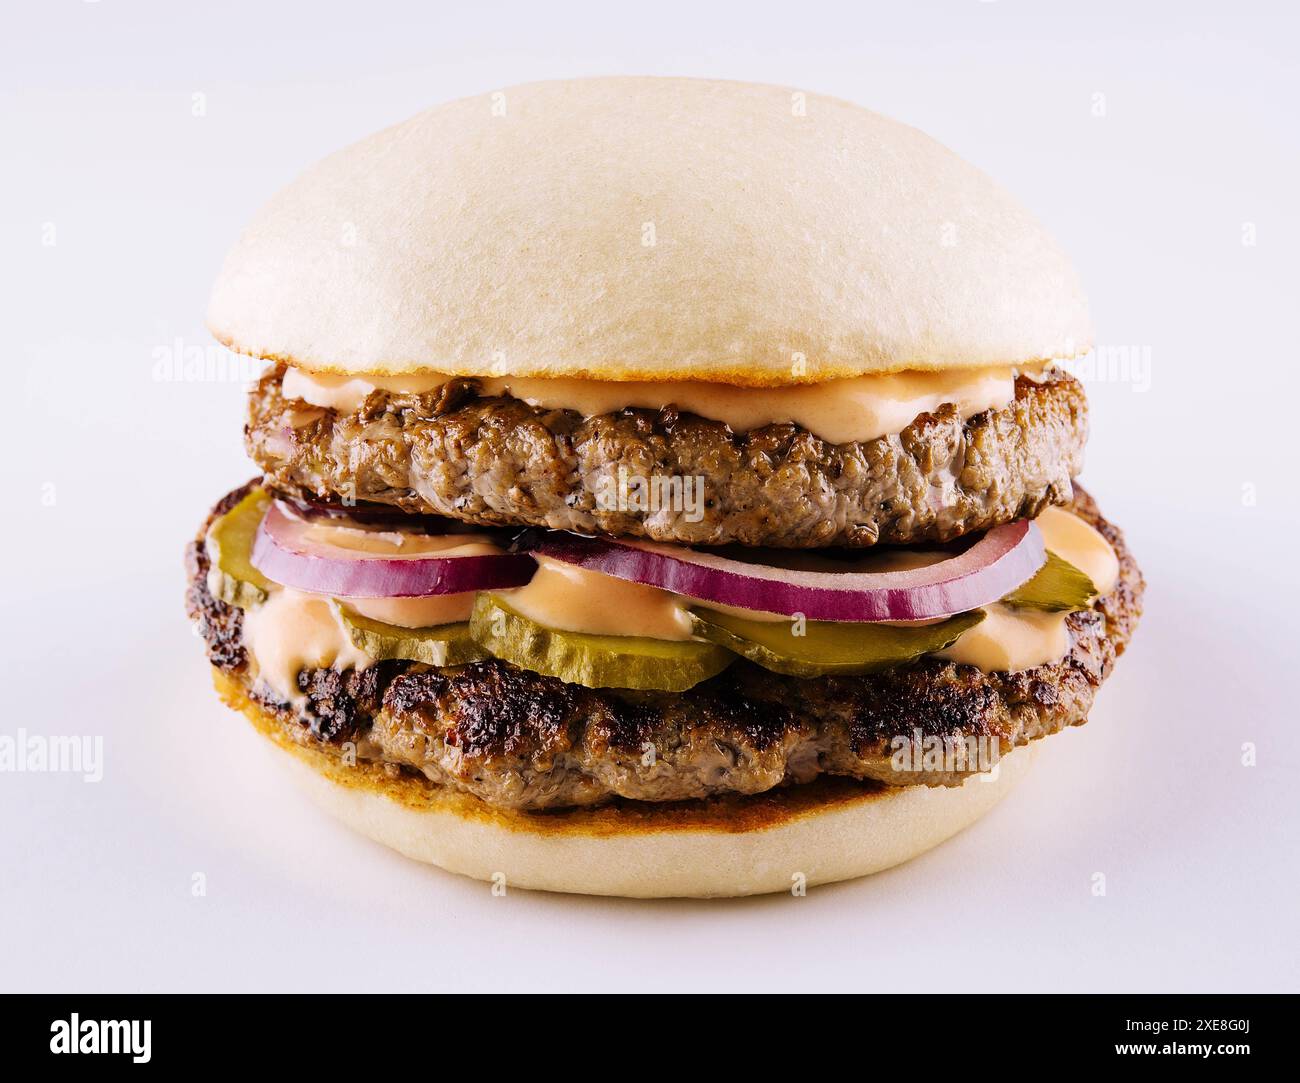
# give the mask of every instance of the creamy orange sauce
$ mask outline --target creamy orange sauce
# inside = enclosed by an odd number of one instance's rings
[[[939,656],[959,663],[972,665],[986,672],[1016,672],[1059,661],[1070,649],[1069,631],[1066,625],[1068,613],[1054,613],[1006,606],[999,603],[985,607],[986,619],[965,633]],[[1046,510],[1035,520],[1043,534],[1046,548],[1086,573],[1100,594],[1110,593],[1118,582],[1119,564],[1113,549],[1103,536],[1090,525],[1068,510],[1053,507]]]
[[[364,669],[374,663],[371,657],[353,645],[349,630],[332,606],[330,597],[273,585],[264,604],[244,610],[243,642],[260,678],[273,692],[297,708],[307,701],[296,685],[298,671],[311,668]],[[490,555],[503,550],[480,534],[427,535],[309,520],[303,535],[308,541],[335,546],[384,559],[415,559],[420,557]],[[363,617],[404,628],[422,628],[468,620],[476,594],[464,593],[405,598],[352,598],[342,600],[349,610]]]
[[[331,545],[357,552],[384,558],[413,559],[432,556],[454,557],[498,554],[504,550],[482,535],[466,534],[433,535],[341,525],[319,521],[311,521],[303,532],[304,541]]]
[[[538,570],[527,585],[498,593],[509,606],[527,618],[552,629],[605,635],[638,636],[669,640],[692,639],[691,622],[683,599],[667,591],[580,568],[543,556],[537,556]]]
[[[1065,613],[1054,613],[1008,607],[999,603],[984,607],[985,619],[979,624],[965,632],[956,642],[937,655],[955,662],[974,666],[986,672],[1015,672],[1058,661],[1068,652],[1070,645]]]
[[[369,394],[376,389],[399,393],[424,393],[446,382],[447,377],[440,375],[432,379],[428,376],[381,377],[377,376],[366,378],[309,373],[304,370],[291,367],[286,372],[282,385],[285,398],[301,400],[315,406],[351,413],[360,408]]]
[[[687,606],[703,606],[754,620],[787,621],[789,616],[686,599],[661,589],[625,581],[543,557],[539,559],[539,570],[530,585],[503,593],[515,609],[542,625],[555,629],[618,635],[641,635],[667,639],[691,639]],[[1025,670],[1061,660],[1070,648],[1067,614],[1015,608],[996,603],[984,608],[985,620],[967,632],[939,656],[989,672]],[[1053,508],[1038,518],[1047,547],[1088,574],[1101,593],[1110,592],[1118,578],[1118,562],[1108,542],[1094,529],[1069,511]],[[850,564],[857,570],[886,570],[922,567],[942,559],[944,554],[932,551],[900,549],[867,554]],[[823,558],[796,553],[787,562],[795,566],[839,566]]]
[[[340,599],[346,608],[362,617],[403,628],[426,628],[444,624],[467,621],[471,615],[476,595],[475,591],[462,593],[404,598],[354,598]]]
[[[354,646],[347,630],[326,596],[310,594],[287,588],[279,588],[272,591],[265,602],[243,613],[243,642],[250,657],[256,664],[258,677],[284,700],[296,707],[304,706],[307,697],[297,687],[297,674],[304,669],[333,667],[340,670],[363,669],[374,663],[372,658]]]
[[[688,641],[693,636],[687,606],[702,604],[650,586],[630,582],[540,556],[537,571],[529,585],[499,592],[511,607],[533,621],[555,630]],[[296,678],[299,669],[332,666],[339,669],[364,668],[374,661],[352,645],[351,639],[327,597],[276,587],[263,605],[244,611],[244,642],[263,681],[289,703],[300,704],[306,699],[297,691]],[[1067,614],[1017,609],[998,603],[985,607],[986,618],[939,656],[989,672],[1023,670],[1058,661],[1070,648]],[[1114,589],[1120,571],[1114,550],[1099,532],[1070,512],[1053,507],[1037,518],[1048,549],[1087,573],[1102,594]],[[474,593],[406,599],[345,599],[343,604],[364,617],[406,628],[427,627],[469,619]],[[322,535],[337,544],[340,530],[367,537],[352,542],[384,555],[404,554],[412,544],[425,552],[439,551],[438,544],[482,545],[489,551],[499,551],[489,542],[465,541],[466,535],[438,538],[328,526]],[[942,554],[920,550],[896,550],[864,555],[861,570],[920,567],[942,558]],[[716,605],[711,607],[752,619],[789,620],[786,616]],[[797,553],[790,563],[805,563]]]
[[[486,395],[506,394],[546,409],[570,409],[588,417],[615,412],[626,407],[661,408],[669,404],[702,417],[723,422],[739,433],[775,423],[793,422],[832,444],[866,441],[902,431],[921,413],[931,412],[950,402],[964,419],[986,410],[1003,408],[1014,399],[1014,371],[1009,366],[977,369],[873,375],[779,388],[745,388],[724,384],[696,382],[630,382],[551,378],[497,377],[477,380]],[[414,393],[433,391],[451,378],[446,375],[359,378],[316,374],[290,367],[283,378],[284,396],[349,414],[359,408],[373,389]]]
[[[1053,507],[1044,511],[1035,521],[1043,534],[1046,548],[1083,571],[1090,579],[1100,594],[1105,595],[1115,588],[1119,576],[1119,562],[1114,550],[1102,535],[1087,522],[1065,509]]]

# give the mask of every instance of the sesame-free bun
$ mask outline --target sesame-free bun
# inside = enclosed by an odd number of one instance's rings
[[[208,317],[215,336],[237,351],[324,372],[363,375],[433,372],[626,380],[699,380],[765,387],[900,370],[1024,364],[1085,353],[1092,343],[1086,304],[1071,264],[1035,219],[988,177],[918,130],[838,99],[772,86],[676,78],[598,78],[524,85],[435,107],[324,159],[272,199],[240,237],[217,280]]]
[[[382,768],[362,762],[345,767],[339,759],[291,741],[277,720],[249,697],[235,681],[214,669],[215,684],[226,703],[241,712],[278,747],[285,767],[316,803],[354,830],[413,859],[505,887],[640,898],[741,896],[777,892],[859,877],[905,862],[955,835],[991,809],[1029,769],[1033,749],[1019,749],[1001,758],[995,775],[972,777],[959,787],[889,786],[831,778],[761,794],[668,804],[624,802],[594,808],[531,812],[493,808],[478,798],[407,776],[389,777]]]

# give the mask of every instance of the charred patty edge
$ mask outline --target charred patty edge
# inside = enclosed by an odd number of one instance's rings
[[[1085,721],[1096,691],[1128,644],[1142,609],[1143,578],[1118,529],[1103,519],[1089,495],[1077,488],[1072,508],[1106,535],[1121,561],[1119,584],[1087,610],[1068,616],[1072,647],[1062,661],[1019,673],[992,673],[932,658],[877,675],[804,679],[776,675],[740,659],[722,674],[684,693],[635,692],[577,687],[494,660],[441,670],[411,662],[382,662],[364,671],[304,670],[297,679],[308,705],[301,716],[253,683],[241,639],[242,613],[209,594],[204,539],[209,523],[239,500],[255,481],[222,498],[188,549],[187,608],[215,666],[241,683],[280,723],[289,737],[323,751],[378,762],[393,774],[407,774],[472,794],[498,807],[532,809],[595,805],[616,798],[644,801],[687,800],[728,793],[756,793],[830,774],[897,785],[957,785],[975,769],[898,771],[892,763],[898,737],[996,739],[1002,752]]]

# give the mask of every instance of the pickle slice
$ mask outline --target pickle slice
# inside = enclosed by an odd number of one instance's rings
[[[609,687],[644,690],[683,691],[722,671],[735,657],[723,647],[708,642],[660,640],[644,637],[587,634],[549,629],[515,612],[501,598],[484,592],[477,597],[469,628],[476,641],[493,655],[528,670],[592,688]]]
[[[807,621],[797,636],[792,621],[754,620],[700,607],[691,609],[697,634],[723,646],[774,672],[801,677],[866,674],[896,666],[950,646],[959,636],[985,619],[983,609],[961,614],[935,623],[903,626],[865,623]]]
[[[376,621],[351,611],[337,598],[331,603],[346,627],[354,646],[377,660],[402,659],[420,662],[435,666],[455,666],[485,659],[489,655],[472,639],[468,622],[457,622],[425,628],[411,629]]]
[[[1046,562],[1033,577],[1002,600],[1004,604],[1019,608],[1027,608],[1055,612],[1080,610],[1089,607],[1097,595],[1097,590],[1088,575],[1053,552],[1048,551]]]
[[[264,602],[272,583],[249,563],[256,532],[271,503],[271,496],[263,489],[255,488],[210,527],[205,542],[211,565],[209,584],[212,593],[222,601],[240,608],[249,608]]]

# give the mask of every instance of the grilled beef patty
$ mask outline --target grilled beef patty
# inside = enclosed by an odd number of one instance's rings
[[[442,669],[409,662],[382,662],[365,671],[304,670],[297,681],[309,704],[301,715],[256,687],[241,639],[242,612],[214,598],[207,589],[206,526],[189,548],[187,609],[203,637],[213,664],[242,681],[296,739],[341,754],[347,752],[475,794],[493,806],[534,809],[595,804],[617,796],[652,802],[696,798],[727,792],[754,793],[828,773],[895,784],[956,785],[974,766],[924,765],[924,770],[897,771],[893,738],[997,739],[1001,752],[1085,721],[1096,690],[1122,653],[1141,613],[1143,580],[1119,530],[1102,519],[1092,498],[1076,487],[1072,509],[1104,533],[1120,558],[1120,578],[1116,588],[1086,611],[1069,615],[1072,648],[1060,662],[1017,673],[990,673],[933,658],[870,676],[801,679],[776,674],[739,659],[719,675],[682,694],[582,688],[495,660]],[[247,486],[220,501],[209,520],[234,505]]]
[[[281,366],[265,374],[251,395],[245,444],[271,485],[289,496],[381,502],[485,525],[524,525],[689,544],[725,544],[801,548],[943,541],[1068,502],[1072,477],[1081,471],[1087,426],[1087,403],[1081,384],[1063,372],[1051,373],[1041,384],[1021,376],[1010,405],[963,420],[951,404],[917,418],[903,432],[860,443],[831,445],[793,424],[775,424],[744,433],[671,407],[657,411],[633,408],[585,419],[573,411],[543,409],[509,397],[480,397],[473,379],[456,379],[427,395],[374,392],[357,412],[344,414],[283,397]],[[620,479],[702,479],[702,499],[687,506],[638,508],[637,501],[612,501]]]

